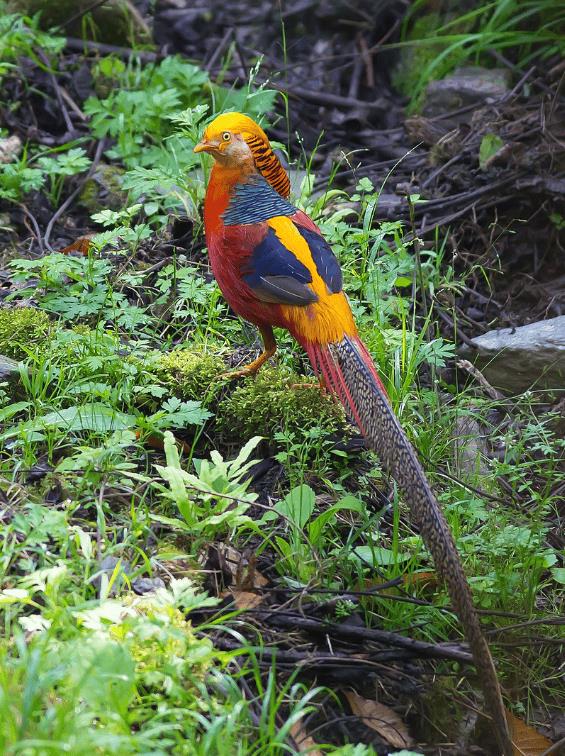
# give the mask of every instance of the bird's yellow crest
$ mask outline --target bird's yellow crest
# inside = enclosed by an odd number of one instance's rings
[[[290,191],[290,179],[271,147],[268,137],[262,128],[252,119],[244,114],[236,112],[232,112],[219,115],[208,125],[204,132],[203,141],[211,143],[221,141],[224,136],[230,133],[240,135],[250,148],[257,169],[281,196],[288,198]],[[197,146],[197,151],[201,150]]]
[[[219,137],[225,132],[229,132],[241,134],[247,140],[248,138],[255,137],[261,139],[269,146],[269,140],[266,134],[260,126],[248,116],[237,112],[231,112],[219,115],[206,127],[204,134],[204,138],[211,141]]]

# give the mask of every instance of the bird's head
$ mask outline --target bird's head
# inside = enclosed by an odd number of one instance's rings
[[[195,152],[206,152],[210,154],[220,163],[229,167],[234,167],[253,160],[253,153],[250,144],[260,141],[264,143],[265,147],[270,148],[268,137],[258,124],[244,114],[232,112],[220,115],[213,120],[204,131],[203,138],[194,148]]]
[[[287,174],[272,149],[268,138],[262,128],[249,117],[241,113],[233,112],[217,116],[207,127],[200,142],[194,148],[195,153],[204,152],[210,153],[222,167],[229,168],[258,170],[281,196],[288,197],[290,190],[290,182]]]

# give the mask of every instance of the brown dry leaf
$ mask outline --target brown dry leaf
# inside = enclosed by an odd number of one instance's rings
[[[317,744],[307,733],[303,727],[302,723],[299,719],[290,729],[290,732],[296,744],[298,753],[306,753],[310,756],[323,756],[322,752],[317,748]]]
[[[372,700],[365,699],[352,691],[346,691],[345,695],[354,714],[361,718],[365,725],[374,730],[392,746],[396,748],[409,748],[413,742],[404,723],[398,714],[387,706]]]
[[[403,582],[404,586],[412,587],[417,586],[423,586],[432,588],[437,586],[438,580],[437,574],[433,571],[424,571],[420,572],[416,572],[404,575],[403,578]]]
[[[262,602],[262,596],[256,594],[251,592],[234,589],[230,589],[222,593],[222,597],[229,597],[233,598],[236,608],[242,610],[254,608]]]
[[[222,566],[231,575],[232,581],[236,588],[242,591],[251,591],[262,588],[270,582],[256,569],[256,557],[253,553],[249,556],[222,542],[216,543]]]
[[[61,254],[70,254],[74,252],[78,253],[84,256],[88,255],[90,248],[91,244],[91,240],[94,235],[91,234],[81,237],[76,240],[70,245],[58,251]]]
[[[539,756],[554,744],[550,740],[507,710],[506,711],[507,719],[509,724],[514,750],[514,756]]]

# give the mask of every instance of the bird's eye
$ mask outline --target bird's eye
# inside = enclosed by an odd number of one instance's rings
[[[231,136],[229,132],[225,132],[222,134],[222,138],[224,142],[230,141],[231,137]]]

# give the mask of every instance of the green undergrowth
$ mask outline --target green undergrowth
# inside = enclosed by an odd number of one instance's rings
[[[200,400],[204,397],[215,394],[223,383],[219,376],[226,371],[226,365],[221,356],[207,353],[203,350],[198,351],[192,348],[183,348],[154,356],[155,371],[160,378],[171,387],[175,394],[184,399]]]
[[[410,108],[414,110],[418,108],[427,84],[452,72],[457,66],[478,64],[490,67],[500,66],[501,55],[506,57],[518,70],[525,71],[534,59],[541,63],[552,56],[565,52],[565,11],[562,5],[548,0],[496,0],[460,10],[456,3],[438,13],[436,5],[428,0],[418,0],[411,4],[409,12],[404,17],[402,27],[402,41],[396,45],[401,48],[401,61],[396,73],[396,84],[410,99]]]
[[[104,158],[123,170],[121,189],[129,192],[128,204],[93,214],[99,230],[86,257],[52,253],[11,262],[12,277],[19,285],[0,311],[0,352],[20,360],[18,397],[5,385],[0,386],[0,617],[5,631],[0,644],[0,750],[4,753],[197,753],[284,754],[290,729],[328,694],[259,660],[251,647],[262,642],[228,606],[206,592],[209,554],[229,543],[234,555],[254,553],[281,595],[307,597],[327,620],[364,622],[432,641],[460,639],[460,630],[407,508],[371,453],[359,449],[341,408],[317,387],[299,387],[316,379],[304,368],[304,356],[287,333],[277,332],[278,356],[254,378],[230,380],[222,375],[232,351],[259,352],[258,336],[231,314],[202,263],[200,211],[207,163],[190,152],[210,112],[236,106],[254,115],[271,107],[273,93],[252,86],[227,91],[195,66],[175,57],[149,66],[102,56],[96,62],[97,93],[88,103],[93,135],[114,137]],[[519,715],[547,718],[559,705],[554,675],[559,625],[523,625],[516,646],[506,626],[558,617],[565,572],[551,529],[557,521],[564,444],[542,397],[529,392],[508,405],[485,400],[480,391],[454,384],[444,368],[452,364],[456,348],[438,331],[434,306],[448,309],[467,282],[456,275],[447,236],[414,243],[401,222],[373,220],[381,190],[364,177],[351,196],[335,189],[313,198],[311,174],[296,201],[314,216],[338,256],[361,336],[375,359],[394,408],[417,449],[449,520],[479,607],[492,613],[483,620],[506,645],[493,646],[511,707]],[[88,168],[80,146],[65,145],[54,155],[31,145],[0,173],[0,194],[9,203],[20,202],[32,188],[46,192],[56,205],[71,189],[73,177]],[[34,43],[56,53],[30,20],[13,19],[2,76],[15,75],[16,52],[32,54]],[[166,248],[166,262],[159,251],[171,212],[195,218],[195,253]],[[466,468],[461,463],[461,418],[477,423],[470,435],[484,437]],[[266,455],[275,457],[272,478],[253,478]],[[226,627],[233,651],[213,644]],[[391,579],[397,581],[388,594],[373,588]],[[447,689],[455,669],[445,664]],[[32,300],[35,308],[14,306]]]
[[[262,434],[271,439],[278,432],[284,431],[289,434],[307,432],[316,426],[329,435],[344,426],[345,417],[342,409],[329,394],[322,392],[315,379],[290,373],[285,368],[266,367],[258,373],[254,379],[248,379],[221,401],[218,408],[219,428],[229,430],[233,433],[234,429],[245,437]],[[307,385],[308,380],[313,385]]]

